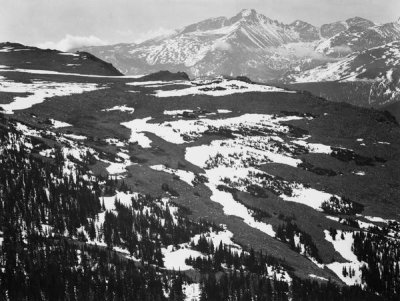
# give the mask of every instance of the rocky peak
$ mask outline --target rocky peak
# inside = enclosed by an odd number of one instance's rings
[[[251,9],[243,9],[239,12],[238,16],[239,15],[243,18],[248,18],[253,16],[257,16],[259,14],[255,11],[257,10]]]
[[[357,17],[350,18],[346,20],[346,24],[347,23],[349,27],[355,26],[365,28],[367,28],[375,25],[373,22],[364,18],[359,17],[355,16]]]
[[[318,29],[314,26],[306,22],[299,20],[297,20],[292,23],[289,26],[297,32],[299,33],[299,36],[302,41],[313,41],[319,39],[319,34]]]
[[[312,25],[308,23],[301,20],[297,20],[295,21],[290,24],[289,25],[289,26],[294,27],[301,28],[305,27],[309,27],[312,26]]]
[[[230,18],[228,22],[231,24],[233,24],[237,22],[250,23],[257,23],[261,21],[262,20],[269,20],[265,16],[256,12],[256,10],[252,9],[242,9],[238,14],[231,18]]]

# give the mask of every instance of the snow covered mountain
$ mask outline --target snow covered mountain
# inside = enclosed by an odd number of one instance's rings
[[[337,83],[338,86],[346,86],[346,83],[352,83],[359,91],[361,86],[368,90],[364,101],[355,104],[362,105],[383,106],[400,100],[400,42],[397,41],[363,51],[351,54],[336,62],[330,63],[302,72],[295,72],[288,76],[286,80],[292,83],[319,83],[328,82]],[[339,99],[336,99],[338,90],[333,89],[330,93],[323,95],[329,99],[342,100],[342,94]],[[319,88],[323,88],[322,84]]]
[[[323,25],[319,28],[301,20],[297,20],[290,24],[285,24],[267,17],[253,10],[246,9],[231,18],[223,17],[211,18],[182,28],[169,35],[160,37],[146,41],[140,44],[123,44],[75,49],[89,52],[111,63],[125,74],[138,75],[156,72],[160,70],[183,71],[193,77],[223,75],[244,75],[259,81],[269,81],[278,79],[286,73],[294,70],[301,71],[310,69],[345,56],[355,51],[360,51],[375,47],[398,40],[400,36],[400,22],[395,22],[379,25],[363,18],[357,17],[338,22]]]
[[[321,33],[324,37],[327,33],[333,33],[339,30],[339,32],[319,44],[316,50],[330,56],[340,57],[356,51],[360,51],[375,47],[395,41],[400,40],[400,18],[397,22],[392,22],[381,25],[377,25],[370,21],[360,18],[354,18],[348,20],[333,27],[333,31],[331,30],[325,31],[324,25],[321,29]],[[345,30],[340,30],[342,24],[345,28]]]
[[[112,63],[124,73],[129,74],[145,74],[166,69],[172,71],[184,71],[193,76],[216,75],[252,75],[253,79],[265,80],[275,78],[288,70],[294,64],[298,64],[303,60],[304,55],[298,56],[292,48],[296,45],[308,52],[315,48],[314,42],[319,41],[319,31],[315,26],[299,20],[287,25],[271,19],[253,10],[243,10],[231,18],[221,17],[209,19],[185,27],[168,36],[153,39],[139,44],[117,45],[113,47],[89,47],[80,49],[94,54]]]
[[[354,17],[354,18],[347,19],[346,21],[340,21],[327,24],[323,24],[320,29],[321,37],[326,38],[330,38],[341,32],[342,32],[348,29],[353,26],[358,26],[364,28],[368,28],[375,25],[372,21],[362,18],[358,17]]]

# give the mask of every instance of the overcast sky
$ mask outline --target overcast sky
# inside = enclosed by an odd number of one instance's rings
[[[223,16],[231,17],[244,8],[253,8],[270,18],[286,23],[299,19],[317,25],[358,16],[382,23],[394,21],[400,17],[400,0],[0,0],[0,41],[12,41],[32,45],[37,45],[64,50],[68,48],[89,44],[96,45],[123,42],[141,41],[170,31],[210,17]]]

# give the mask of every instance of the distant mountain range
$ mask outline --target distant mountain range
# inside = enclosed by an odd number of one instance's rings
[[[298,20],[290,24],[284,24],[251,10],[246,9],[231,18],[221,17],[208,19],[185,27],[176,31],[172,34],[149,40],[139,44],[121,44],[106,46],[87,47],[73,50],[87,51],[111,63],[125,74],[146,74],[160,70],[181,71],[187,72],[191,77],[221,75],[246,75],[255,80],[266,81],[275,80],[292,70],[305,70],[336,59],[355,51],[360,51],[398,40],[400,36],[400,23],[396,22],[378,25],[371,21],[358,17],[352,18],[345,21],[325,24],[319,28],[303,21]]]

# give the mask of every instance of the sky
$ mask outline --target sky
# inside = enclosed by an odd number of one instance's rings
[[[156,36],[169,33],[173,30],[212,17],[224,16],[231,17],[238,13],[241,9],[252,8],[270,18],[278,20],[284,23],[290,23],[298,19],[305,21],[317,26],[327,23],[358,16],[380,23],[392,22],[400,18],[400,0],[0,0],[0,41],[18,42],[28,45],[65,50],[75,47],[121,43],[140,42]]]

